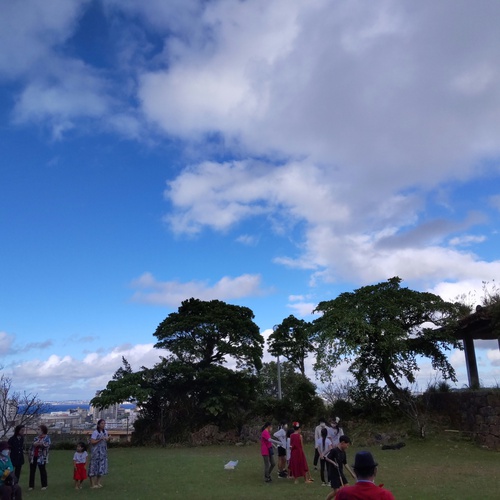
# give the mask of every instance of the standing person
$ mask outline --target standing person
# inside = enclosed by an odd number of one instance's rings
[[[336,417],[336,418],[332,420],[329,427],[328,428],[328,435],[332,442],[334,447],[335,447],[339,444],[339,440],[342,435],[344,435],[344,432],[340,425],[340,421],[339,417]]]
[[[76,451],[73,457],[74,471],[73,478],[75,482],[75,489],[81,489],[84,480],[87,479],[87,474],[86,467],[88,455],[86,450],[86,446],[84,442],[80,442],[77,444]]]
[[[388,490],[380,486],[375,485],[374,481],[377,471],[377,465],[371,453],[367,451],[361,451],[356,454],[353,467],[356,475],[357,481],[355,485],[346,487],[341,489],[336,496],[336,500],[395,500],[394,495]]]
[[[288,426],[286,421],[282,421],[280,425],[279,430],[274,433],[274,437],[276,437],[279,443],[277,448],[278,452],[278,477],[283,478],[287,478],[287,459],[286,455],[287,441],[287,432]]]
[[[344,435],[340,437],[338,445],[332,448],[326,457],[326,461],[330,464],[329,473],[330,484],[333,490],[327,497],[326,500],[330,500],[334,498],[339,489],[348,484],[347,479],[344,474],[344,465],[354,479],[356,478],[355,474],[347,464],[347,457],[346,452],[351,442],[348,436]]]
[[[88,473],[89,479],[90,477],[91,488],[102,488],[101,477],[108,474],[107,443],[110,437],[105,429],[106,423],[104,419],[98,420],[96,428],[93,432],[90,439],[91,447],[91,455]]]
[[[270,422],[266,422],[261,429],[261,454],[263,458],[264,462],[264,482],[272,482],[271,473],[275,466],[273,443],[274,441],[271,437],[272,426]]]
[[[41,486],[41,490],[46,490],[48,485],[47,478],[46,464],[48,463],[49,450],[51,443],[50,437],[48,435],[48,428],[43,424],[38,427],[39,434],[34,440],[29,452],[30,469],[29,484],[29,491],[34,489],[36,469],[38,468],[40,472]]]
[[[328,432],[325,426],[321,431],[321,436],[316,442],[316,450],[318,454],[320,462],[320,473],[322,484],[322,486],[326,486],[327,484],[325,480],[325,470],[326,460],[325,458],[333,446],[331,441],[328,437]]]
[[[314,442],[316,446],[316,444],[321,437],[321,433],[322,429],[326,428],[326,419],[322,418],[321,417],[318,424],[315,428],[314,438]],[[313,461],[314,469],[317,470],[317,466],[319,458],[319,453],[317,448],[315,445],[315,452]]]
[[[9,438],[8,443],[10,447],[10,458],[15,469],[14,472],[16,477],[19,483],[23,464],[25,463],[24,450],[24,432],[25,426],[21,424],[16,426],[14,431],[14,435]]]
[[[289,467],[290,473],[293,478],[295,478],[295,483],[298,483],[298,478],[303,476],[306,483],[312,483],[313,481],[310,475],[308,466],[303,447],[303,441],[299,422],[294,422],[293,425],[294,431],[290,437],[290,445],[291,451]]]

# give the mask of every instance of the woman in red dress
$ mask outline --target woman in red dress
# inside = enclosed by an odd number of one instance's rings
[[[307,462],[303,448],[303,441],[299,422],[293,422],[294,433],[290,437],[290,446],[291,452],[289,465],[290,475],[295,478],[295,483],[297,483],[299,477],[304,477],[306,483],[312,483],[313,481],[310,475]]]

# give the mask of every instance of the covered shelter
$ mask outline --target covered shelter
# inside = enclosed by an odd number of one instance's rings
[[[483,307],[478,305],[475,312],[459,321],[458,326],[454,334],[459,339],[463,342],[469,385],[470,388],[479,388],[479,377],[474,345],[474,340],[497,340],[500,349],[500,309],[500,303],[496,303],[491,305]]]

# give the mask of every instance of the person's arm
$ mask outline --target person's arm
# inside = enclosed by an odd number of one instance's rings
[[[92,445],[95,445],[99,443],[102,439],[98,438],[99,434],[98,435],[97,431],[94,431],[91,435],[90,441]]]

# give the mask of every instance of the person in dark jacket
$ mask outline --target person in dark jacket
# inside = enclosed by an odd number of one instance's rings
[[[20,478],[22,467],[25,462],[24,451],[24,425],[17,425],[15,428],[14,434],[8,441],[11,450],[10,454],[10,458],[13,465],[15,469],[14,474],[19,482]]]

